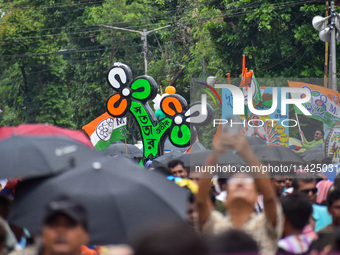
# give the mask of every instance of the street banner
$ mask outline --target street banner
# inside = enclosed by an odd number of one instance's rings
[[[280,145],[288,147],[289,133],[289,116],[288,105],[286,105],[286,115],[282,115],[281,104],[278,104],[274,112],[269,115],[256,115],[250,112],[247,103],[248,100],[245,96],[245,114],[238,116],[245,125],[239,125],[242,133],[248,136],[258,137],[265,141],[269,145]],[[222,119],[230,119],[235,117],[233,114],[233,95],[229,89],[222,89]],[[273,95],[272,91],[273,87],[260,87],[261,95],[261,100],[256,103],[253,101],[254,107],[259,110],[266,110],[271,108],[273,100]],[[281,103],[281,87],[277,87],[277,101]],[[244,87],[243,92],[248,88]]]
[[[322,122],[328,126],[333,127],[340,119],[340,93],[334,90],[319,86],[311,84],[300,82],[294,82],[288,81],[289,87],[304,88],[308,88],[311,93],[311,97],[310,101],[302,104],[311,114],[310,117],[318,120]],[[301,99],[301,94],[299,93],[290,93],[292,99]],[[294,105],[294,109],[297,114],[302,114],[300,110]]]

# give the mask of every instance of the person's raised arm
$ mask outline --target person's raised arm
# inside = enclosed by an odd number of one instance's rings
[[[213,210],[213,206],[210,198],[211,186],[211,181],[212,175],[208,173],[205,174],[201,173],[201,178],[199,182],[199,187],[198,192],[196,196],[196,201],[197,205],[199,222],[200,226],[204,226],[203,225],[208,219],[210,215],[210,214]],[[206,165],[209,166],[216,165],[220,156],[222,155],[225,150],[225,146],[222,144],[220,138],[214,147],[213,153],[208,157],[206,161]]]
[[[272,224],[274,226],[276,226],[277,206],[277,199],[269,177],[268,173],[262,171],[262,164],[256,156],[249,144],[248,141],[244,135],[238,133],[234,134],[223,133],[220,138],[221,142],[225,147],[231,149],[236,150],[238,154],[245,160],[248,165],[254,168],[260,170],[251,172],[252,176],[254,177],[255,183],[257,189],[263,196],[264,209],[266,217]]]

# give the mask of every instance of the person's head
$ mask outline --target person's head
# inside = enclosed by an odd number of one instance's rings
[[[244,232],[240,230],[231,229],[224,232],[218,235],[214,236],[209,241],[210,250],[210,254],[258,254],[259,248],[255,240],[250,236]]]
[[[314,140],[319,141],[317,140],[323,139],[324,135],[324,131],[322,130],[316,130],[315,134],[314,135]]]
[[[226,190],[228,195],[226,200],[225,205],[227,208],[232,204],[236,202],[242,201],[243,203],[247,203],[248,205],[253,207],[257,200],[258,193],[256,189],[254,180],[249,174],[243,173],[237,173],[233,175],[228,179],[227,184]]]
[[[168,167],[171,171],[173,176],[177,177],[186,178],[188,175],[188,173],[184,166],[184,163],[180,160],[173,160],[168,163]]]
[[[207,248],[201,236],[196,233],[194,229],[186,224],[180,224],[167,222],[169,223],[159,224],[157,226],[151,227],[144,231],[139,233],[133,242],[133,247],[135,252],[134,255],[174,255],[172,254],[181,255],[207,255]]]
[[[222,191],[226,190],[226,186],[227,178],[218,178],[217,182],[219,186],[221,191]]]
[[[301,193],[306,195],[312,203],[315,203],[316,199],[317,190],[316,185],[316,179],[312,176],[308,174],[299,174],[298,176],[293,179],[292,185],[294,189],[294,193]]]
[[[287,176],[285,179],[285,187],[288,188],[292,187],[292,182],[293,178],[291,176]]]
[[[286,185],[286,178],[283,176],[273,176],[271,179],[272,184],[277,197],[279,197],[281,196]]]
[[[196,226],[198,218],[197,205],[196,207],[195,195],[191,192],[190,191],[189,196],[187,212],[187,220],[188,224],[194,227]]]
[[[307,224],[311,215],[313,210],[312,205],[307,196],[302,194],[296,193],[295,194],[291,194],[280,198],[281,203],[283,211],[285,218],[285,225],[284,234],[285,236],[298,231],[302,232],[303,229]]]
[[[47,210],[45,215],[42,233],[43,255],[52,255],[56,254],[61,255],[80,255],[80,250],[82,245],[87,245],[89,237],[87,230],[87,216],[86,209],[80,204],[72,199],[65,196],[62,196],[50,202],[47,206]]]
[[[330,192],[327,198],[327,204],[328,210],[333,219],[333,225],[336,226],[340,226],[340,189],[334,189],[334,190]]]

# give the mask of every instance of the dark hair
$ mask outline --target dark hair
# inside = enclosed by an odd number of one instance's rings
[[[172,175],[172,173],[168,167],[164,166],[158,166],[154,168],[154,171],[162,174],[166,176]]]
[[[292,186],[294,190],[294,192],[297,192],[299,188],[299,186],[298,182],[300,181],[306,183],[310,183],[315,181],[316,184],[316,179],[313,175],[304,173],[303,174],[299,174],[294,177],[296,178],[293,178],[292,182]]]
[[[333,190],[328,194],[327,199],[327,205],[328,207],[332,206],[335,200],[339,200],[340,198],[340,189],[335,189]]]
[[[2,218],[7,219],[9,214],[10,209],[12,204],[12,198],[6,195],[4,195],[0,194],[0,215]]]
[[[335,189],[339,189],[338,188],[340,189],[340,173],[338,173],[335,178],[333,185]]]
[[[195,199],[196,201],[195,196],[189,189],[190,192],[189,193],[188,200],[190,204],[191,204],[195,203]]]
[[[178,165],[182,165],[184,169],[184,162],[180,160],[176,159],[171,161],[168,163],[168,168],[172,168],[177,166]]]
[[[147,230],[140,233],[135,240],[132,245],[135,251],[134,255],[174,255],[172,254],[181,255],[207,255],[207,249],[204,240],[195,231],[192,227],[184,223],[180,224],[172,224],[170,222],[159,226],[156,228],[152,227]]]
[[[247,254],[258,254],[259,248],[255,240],[250,236],[246,233],[240,230],[231,229],[224,232],[218,235],[212,237],[209,242],[210,250],[210,254],[240,254],[238,253]]]
[[[294,228],[301,231],[307,224],[312,213],[313,209],[312,210],[312,205],[308,198],[305,196],[301,194],[291,194],[286,196],[285,196],[280,199],[282,206],[284,215]]]
[[[320,129],[315,130],[318,131],[320,131],[321,132],[323,137],[324,137],[324,131]]]
[[[322,159],[321,164],[328,164],[326,165],[331,164],[332,164],[332,158],[330,157],[326,157]]]

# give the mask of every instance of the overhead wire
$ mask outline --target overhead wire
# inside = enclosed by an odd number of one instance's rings
[[[243,10],[240,12],[235,12],[217,16],[214,17],[237,17],[246,13],[247,13],[247,8],[255,9],[253,7],[262,2],[260,1],[254,1],[248,5],[237,8],[234,10]],[[86,30],[67,33],[63,33],[57,34],[28,37],[4,39],[7,40],[14,40],[18,39],[20,40],[37,38],[48,37],[59,35],[63,36],[68,35],[86,33],[93,32],[97,32],[101,29],[95,29],[91,30]],[[317,0],[299,1],[298,3],[295,1],[287,1],[283,3],[272,4],[274,9],[289,7],[310,3],[321,2]],[[33,56],[38,56],[52,54],[56,54],[54,51],[49,53],[24,54],[6,55],[0,56],[0,58],[14,56],[18,57]],[[98,51],[111,50],[107,48],[105,49],[100,49],[94,50],[96,49],[90,50],[92,49],[81,51],[72,51],[72,53],[87,52]],[[134,20],[127,22],[122,22],[119,24],[128,24],[139,20]],[[78,37],[70,38],[73,39],[86,38],[90,36],[86,36],[76,38]],[[190,24],[191,18],[185,23],[188,25]],[[95,27],[97,25],[90,25],[91,27]],[[141,47],[139,46],[132,46],[135,47]],[[144,21],[143,19],[138,21]],[[83,27],[89,27],[88,25]],[[135,28],[132,25],[131,28]],[[99,2],[104,2],[102,1],[96,1]],[[5,40],[0,40],[0,42],[3,41]],[[209,18],[214,18],[213,16]],[[73,27],[78,27],[77,25]],[[274,66],[278,64],[277,62]],[[148,25],[152,26],[153,24]],[[51,28],[51,30],[53,29],[55,28]],[[48,7],[51,8],[53,7]]]

